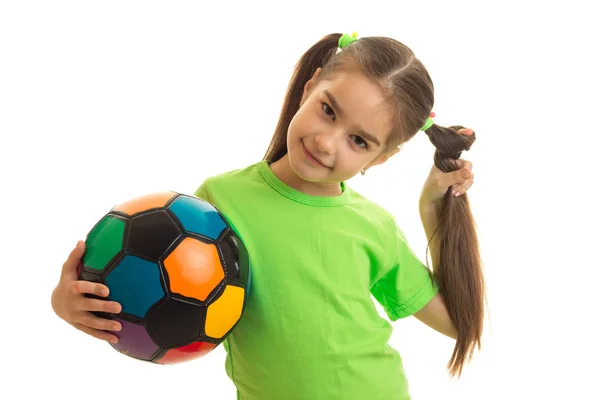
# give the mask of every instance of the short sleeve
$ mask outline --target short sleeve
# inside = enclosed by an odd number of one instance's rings
[[[392,267],[373,285],[371,292],[377,301],[381,304],[391,321],[410,316],[421,309],[435,296],[439,289],[435,281],[431,278],[429,269],[423,263],[414,253],[410,247],[404,234],[395,223],[395,244]]]
[[[211,203],[212,205],[212,200],[210,194],[208,186],[208,179],[206,179],[198,188],[194,193],[195,196],[199,198],[207,201]]]

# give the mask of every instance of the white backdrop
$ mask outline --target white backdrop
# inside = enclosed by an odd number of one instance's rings
[[[224,353],[221,346],[201,360],[169,367],[138,362],[113,351],[109,345],[76,330],[54,315],[49,301],[62,264],[72,247],[114,204],[140,194],[169,189],[191,194],[206,177],[260,161],[268,145],[292,69],[301,54],[326,33],[357,31],[360,36],[391,36],[407,44],[426,65],[435,83],[437,124],[463,124],[477,131],[477,142],[464,157],[474,163],[475,183],[469,194],[480,237],[488,287],[490,318],[486,326],[483,347],[458,381],[450,379],[444,370],[454,343],[411,318],[395,322],[391,345],[401,351],[414,399],[600,399],[597,381],[599,351],[597,322],[598,230],[597,172],[592,169],[592,157],[598,157],[599,66],[597,56],[599,29],[588,1],[550,2],[406,2],[400,1],[282,2],[269,6],[260,1],[229,3],[130,1],[3,1],[0,6],[0,158],[2,286],[1,295],[4,372],[0,389],[12,399],[58,395],[63,399],[146,398],[235,399],[235,389],[224,373]],[[416,253],[425,256],[426,243],[417,210],[418,193],[432,163],[433,147],[421,134],[385,165],[352,179],[350,185],[396,214]]]

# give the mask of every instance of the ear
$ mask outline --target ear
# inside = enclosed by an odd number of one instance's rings
[[[305,83],[304,87],[304,91],[301,100],[300,104],[302,105],[314,87],[317,77],[319,76],[322,69],[320,66],[314,73],[312,77]]]

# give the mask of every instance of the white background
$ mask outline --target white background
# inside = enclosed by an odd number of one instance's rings
[[[259,1],[227,3],[132,1],[20,1],[3,1],[0,6],[0,158],[2,286],[2,390],[10,399],[58,395],[63,399],[146,398],[235,399],[234,387],[224,373],[224,354],[221,347],[199,361],[168,367],[135,361],[71,327],[54,314],[49,301],[62,264],[72,247],[114,204],[140,194],[169,189],[191,194],[206,177],[260,161],[268,145],[294,64],[311,45],[327,33],[357,31],[360,36],[391,36],[407,44],[426,65],[435,83],[437,124],[462,124],[477,131],[477,142],[463,157],[474,163],[475,183],[468,193],[478,226],[488,288],[490,314],[482,348],[459,381],[450,379],[444,370],[454,343],[411,318],[395,322],[391,345],[401,351],[414,399],[599,399],[598,369],[599,348],[597,282],[599,276],[597,176],[599,88],[598,40],[600,33],[591,1],[545,2],[312,1],[282,2],[268,6]],[[395,214],[416,253],[424,257],[426,244],[416,207],[420,189],[432,163],[433,147],[423,133],[407,144],[398,156],[348,183]]]

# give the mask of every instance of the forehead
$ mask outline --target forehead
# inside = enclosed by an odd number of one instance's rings
[[[347,122],[357,127],[378,137],[382,143],[385,141],[392,127],[393,109],[386,99],[385,94],[382,88],[371,80],[359,72],[341,72],[335,74],[329,78],[323,80],[318,86],[320,92],[322,93],[326,90],[334,96],[342,109]]]

